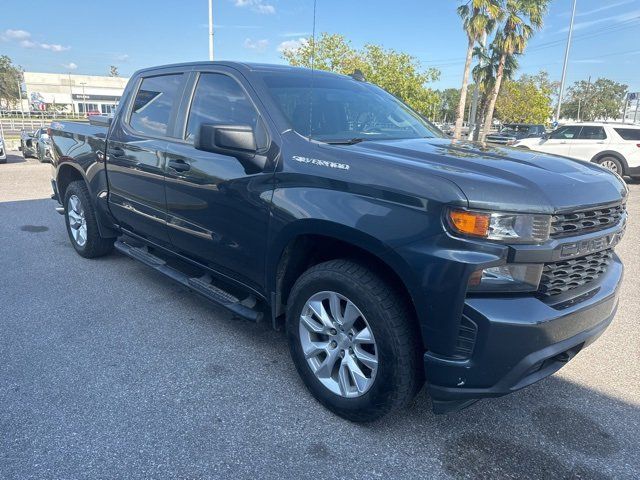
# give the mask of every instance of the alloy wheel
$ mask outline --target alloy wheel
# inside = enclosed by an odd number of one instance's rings
[[[299,335],[303,352],[307,363],[317,379],[334,394],[348,398],[358,397],[365,394],[373,385],[378,367],[378,351],[373,333],[365,317],[355,304],[341,294],[330,291],[324,291],[315,294],[304,304],[299,323]]]
[[[82,247],[86,244],[87,238],[87,226],[85,212],[80,199],[75,195],[70,195],[67,207],[67,215],[69,222],[70,229],[73,239],[78,246]]]

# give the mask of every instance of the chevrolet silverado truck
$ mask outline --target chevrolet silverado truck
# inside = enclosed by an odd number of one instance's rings
[[[69,122],[53,123],[50,130],[53,148],[53,198],[59,202],[72,246],[82,257],[93,258],[118,250],[243,318],[285,329],[293,362],[310,393],[333,412],[353,421],[371,421],[408,404],[425,383],[436,413],[454,412],[484,398],[501,396],[520,389],[554,373],[603,333],[616,313],[623,266],[613,250],[625,231],[628,189],[620,177],[594,164],[527,151],[451,140],[392,95],[360,78],[285,66],[204,61],[141,70],[131,78],[113,118],[93,118],[91,125]]]

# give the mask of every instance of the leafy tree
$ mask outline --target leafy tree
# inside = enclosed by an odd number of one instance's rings
[[[457,113],[454,135],[455,139],[460,139],[461,136],[467,101],[468,83],[475,44],[486,34],[489,34],[495,27],[496,21],[502,13],[500,1],[496,0],[470,0],[465,4],[461,5],[458,9],[458,13],[463,21],[463,27],[467,35],[468,45]]]
[[[544,14],[545,14],[550,0],[506,0],[504,20],[493,41],[493,48],[500,53],[500,59],[496,71],[495,81],[489,99],[486,111],[482,136],[483,140],[490,131],[492,125],[494,112],[504,75],[505,66],[509,56],[523,54],[529,39],[533,36],[534,32],[542,27]]]
[[[114,65],[111,65],[110,68],[109,76],[114,77],[119,77],[119,74],[118,67]]]
[[[450,88],[438,92],[439,102],[439,109],[434,119],[436,120],[441,119],[444,121],[450,121],[456,118],[460,101],[461,95],[460,89]]]
[[[351,74],[359,69],[368,81],[386,90],[422,114],[428,115],[438,100],[437,94],[426,86],[430,82],[438,79],[440,72],[435,69],[422,70],[418,61],[410,55],[377,45],[367,43],[360,51],[353,48],[350,41],[341,35],[324,33],[314,42],[313,38],[307,38],[298,48],[283,51],[283,57],[291,65],[330,71],[343,74]]]
[[[2,55],[0,58],[0,104],[2,104],[3,108],[9,108],[18,101],[20,96],[19,91],[19,86],[22,81],[22,70],[19,66],[14,66],[11,59],[7,55]]]
[[[563,116],[575,119],[579,119],[587,121],[616,119],[621,117],[624,100],[628,89],[627,85],[621,84],[609,79],[604,78],[600,78],[593,83],[585,81],[577,81],[573,86],[568,89],[568,98],[563,107]]]
[[[516,81],[510,80],[505,81],[501,90],[496,106],[496,116],[504,123],[522,123],[545,124],[548,122],[552,114],[552,100],[551,98],[553,91],[549,86],[539,80],[544,77],[537,78],[533,76],[524,75]]]

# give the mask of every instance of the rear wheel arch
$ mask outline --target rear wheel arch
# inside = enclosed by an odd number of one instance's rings
[[[612,157],[619,161],[623,169],[622,176],[628,172],[629,167],[626,159],[623,155],[618,152],[614,151],[604,151],[598,153],[591,159],[591,163],[597,163],[603,159],[608,157]]]
[[[65,196],[66,190],[71,182],[78,181],[82,181],[88,186],[85,176],[76,168],[69,164],[64,164],[59,167],[56,177],[56,183],[59,196],[61,203]]]

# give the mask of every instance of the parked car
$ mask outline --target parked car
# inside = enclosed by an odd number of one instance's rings
[[[37,130],[35,134],[36,141],[36,155],[38,159],[41,163],[50,162],[51,160],[51,147],[50,140],[49,136],[47,132],[48,128],[42,128]]]
[[[578,159],[598,164],[622,176],[640,177],[640,126],[632,124],[602,123],[572,123],[561,126],[551,133],[541,138],[529,138],[518,141],[514,146]]]
[[[0,136],[0,164],[5,163],[6,163],[7,159],[6,147],[4,141],[3,137]]]
[[[94,118],[94,124],[63,122],[52,123],[54,197],[60,202],[71,244],[80,256],[90,258],[107,254],[114,248],[231,311],[235,316],[285,329],[293,362],[310,392],[332,412],[354,421],[370,421],[409,403],[425,381],[436,413],[465,408],[478,399],[509,394],[556,372],[605,330],[615,315],[623,267],[614,249],[624,233],[628,190],[621,178],[595,165],[498,147],[488,150],[477,144],[448,140],[394,96],[362,80],[330,73],[297,68],[224,62],[201,62],[139,70],[130,80],[114,118]],[[252,348],[239,337],[237,348]]]
[[[489,134],[486,138],[486,142],[501,145],[512,145],[519,140],[527,138],[541,138],[545,135],[546,130],[544,125],[523,124],[504,124],[497,134]]]
[[[23,130],[20,135],[20,144],[19,149],[22,153],[24,158],[26,159],[30,157],[37,158],[37,141],[36,132],[32,132]]]

